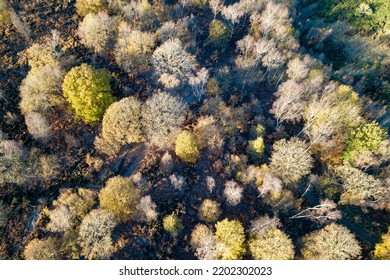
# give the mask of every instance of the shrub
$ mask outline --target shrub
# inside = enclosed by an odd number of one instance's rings
[[[188,163],[194,163],[198,160],[199,156],[199,152],[198,145],[197,141],[191,133],[187,131],[183,131],[177,136],[175,145],[175,149],[176,155],[184,161]]]
[[[107,5],[107,1],[105,0],[77,0],[75,5],[78,14],[83,17],[90,13],[97,13],[101,11],[107,10],[108,6]]]
[[[221,205],[217,202],[209,199],[205,199],[202,203],[198,211],[198,218],[206,222],[210,222],[211,223],[216,221],[219,217],[221,213],[220,206]]]
[[[87,14],[79,25],[78,31],[78,35],[81,39],[81,43],[91,49],[96,53],[99,53],[104,51],[108,48],[109,44],[113,37],[116,29],[116,20],[112,18],[105,12],[100,12],[97,14]]]
[[[163,220],[163,226],[165,230],[169,232],[172,236],[177,236],[180,231],[182,230],[183,226],[181,221],[179,217],[174,213],[171,214],[166,216],[165,216]]]
[[[249,249],[254,259],[259,260],[290,260],[294,258],[294,247],[292,242],[290,238],[282,231],[276,228],[271,228],[264,233],[259,236],[252,237],[249,241]]]
[[[82,250],[82,254],[88,259],[107,259],[112,254],[113,250],[111,235],[112,231],[116,225],[115,219],[114,215],[110,212],[106,210],[102,209],[97,209],[92,211],[84,218],[79,230],[79,239]]]
[[[57,240],[53,238],[48,238],[42,240],[38,239],[34,239],[29,242],[25,248],[24,253],[24,255],[25,259],[30,260],[56,260],[60,259],[59,251],[57,247]]]
[[[381,238],[381,242],[375,245],[374,256],[375,259],[388,260],[390,259],[390,227],[389,225],[388,232],[388,233],[383,234]]]
[[[102,125],[102,136],[104,144],[109,146],[110,150],[117,152],[124,145],[143,141],[141,119],[141,102],[133,97],[129,97],[121,100],[110,105],[104,115]]]
[[[25,120],[28,131],[33,137],[34,139],[39,140],[47,141],[51,136],[52,134],[52,130],[50,125],[46,117],[45,118],[42,114],[35,112],[31,112],[27,114],[26,113]]]
[[[227,25],[225,24],[221,21],[217,19],[213,19],[210,24],[209,27],[209,33],[207,41],[212,47],[219,49],[224,49],[227,47],[230,40],[230,31]]]
[[[162,92],[162,93],[155,94],[146,101],[142,107],[141,113],[142,117],[142,124],[146,138],[153,144],[161,148],[170,146],[176,138],[179,132],[187,111],[187,106],[182,101],[182,100],[167,93]]]
[[[307,145],[302,141],[296,138],[293,138],[288,141],[284,139],[278,141],[274,143],[270,166],[271,170],[285,182],[290,183],[296,182],[304,176],[308,175],[313,165],[313,160],[307,150]]]
[[[305,259],[318,260],[341,260],[354,259],[360,256],[361,252],[361,247],[353,234],[345,227],[333,223],[328,225],[322,229],[309,234],[303,237],[303,241],[304,245],[301,251],[302,254]]]
[[[245,248],[244,244],[245,240],[244,228],[238,220],[232,220],[224,219],[215,225],[216,230],[215,235],[215,241],[220,244],[217,245],[218,249],[219,259],[226,260],[235,260],[240,259],[245,252]]]
[[[129,72],[133,72],[138,70],[138,69],[142,70],[149,65],[149,58],[155,45],[155,37],[153,33],[147,32],[143,32],[139,30],[135,30],[130,27],[127,23],[123,22],[119,26],[119,32],[117,41],[115,49],[115,55],[116,61],[120,67]]]
[[[115,100],[111,93],[110,82],[110,76],[108,71],[103,69],[96,70],[92,67],[86,64],[82,64],[81,66],[74,67],[66,74],[63,85],[63,92],[72,109],[75,111],[76,115],[87,123],[92,124],[101,120],[105,111]]]
[[[101,189],[99,196],[100,203],[102,207],[107,209],[114,213],[117,218],[121,221],[125,221],[130,220],[134,218],[137,212],[137,206],[139,203],[141,197],[140,192],[134,185],[132,179],[118,176],[109,179],[106,184],[105,188]]]
[[[32,112],[36,112],[43,113],[52,107],[60,105],[64,103],[64,99],[61,93],[61,85],[63,81],[64,74],[60,67],[57,65],[52,66],[48,65],[35,70],[36,71],[30,71],[27,76],[22,82],[20,86],[20,95],[21,97],[20,108],[23,114],[26,114]]]

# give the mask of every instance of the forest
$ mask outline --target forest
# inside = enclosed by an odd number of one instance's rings
[[[390,255],[390,0],[43,0],[0,0],[0,260],[128,260],[390,260]]]

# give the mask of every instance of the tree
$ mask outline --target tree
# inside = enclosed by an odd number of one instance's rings
[[[61,68],[57,65],[52,66],[48,65],[46,66],[40,67],[34,71],[30,71],[27,76],[22,82],[19,89],[20,91],[21,100],[19,106],[23,114],[25,114],[33,112],[44,113],[51,108],[63,104],[65,101],[61,93],[61,87],[64,78],[64,74]]]
[[[107,1],[105,0],[77,0],[75,5],[78,14],[83,17],[91,13],[95,13],[95,14],[101,11],[107,10],[108,6],[107,5]]]
[[[75,112],[76,116],[80,118],[88,124],[92,124],[101,120],[106,110],[115,100],[111,93],[110,82],[110,76],[108,71],[104,69],[95,70],[92,66],[85,64],[81,64],[83,65],[72,68],[66,75],[63,84],[63,94]]]
[[[260,29],[264,36],[267,36],[269,33],[273,31],[279,26],[288,25],[291,20],[289,17],[289,12],[287,6],[283,4],[279,4],[272,1],[271,1],[267,3],[267,4],[264,11],[262,12],[260,18],[259,16]]]
[[[263,137],[258,137],[254,140],[252,140],[248,141],[247,151],[250,156],[255,160],[258,160],[262,158],[264,151],[265,148],[264,143]]]
[[[342,184],[343,192],[340,198],[340,204],[347,204],[360,206],[364,205],[369,206],[374,206],[382,204],[381,202],[390,203],[390,189],[380,180],[371,175],[369,175],[359,169],[348,166],[341,166],[336,169],[336,172],[340,177]]]
[[[161,148],[170,146],[176,138],[180,131],[180,127],[184,121],[187,110],[187,106],[182,101],[182,100],[167,93],[163,92],[152,95],[144,104],[141,109],[142,123],[145,136],[149,142]]]
[[[266,172],[266,173],[262,178],[261,186],[259,183],[258,189],[261,197],[265,197],[267,194],[276,195],[274,194],[279,194],[282,190],[283,186],[283,182],[280,179],[269,172]]]
[[[145,196],[140,199],[140,203],[137,205],[137,209],[141,215],[141,219],[147,221],[147,222],[151,222],[157,220],[158,213],[157,213],[156,209],[157,205],[153,202],[150,195],[146,196]]]
[[[203,221],[211,223],[216,221],[219,217],[221,213],[220,206],[221,205],[217,202],[209,199],[205,199],[200,206],[198,212],[198,217]]]
[[[243,191],[243,187],[238,184],[237,182],[233,181],[227,181],[225,184],[224,192],[223,193],[229,205],[234,206],[238,205],[241,202],[242,198]]]
[[[374,256],[375,259],[388,260],[390,259],[390,227],[389,225],[388,232],[382,235],[381,238],[381,242],[380,242],[375,245]]]
[[[216,228],[215,237],[217,244],[218,259],[227,260],[237,260],[242,258],[242,256],[245,252],[245,245],[244,247],[245,238],[244,229],[241,223],[237,220],[232,220],[224,219],[216,224],[215,227]]]
[[[91,49],[96,53],[100,53],[104,51],[108,48],[110,40],[113,38],[117,26],[116,19],[112,18],[105,12],[100,12],[97,14],[90,13],[85,16],[82,22],[80,22],[78,30],[78,35],[81,39],[81,43]]]
[[[83,219],[94,206],[96,205],[97,195],[96,191],[94,191],[82,188],[76,189],[64,189],[60,190],[60,194],[58,198],[53,202],[54,209],[49,211],[48,214],[50,221],[47,226],[50,231],[57,232],[65,232],[72,229],[76,226],[81,223]]]
[[[132,23],[134,29],[142,26],[142,30],[143,29],[151,30],[156,28],[159,24],[158,19],[154,11],[154,7],[146,0],[142,0],[138,1],[129,1],[128,0],[129,4],[123,7],[123,14],[128,23]],[[160,9],[156,7],[156,10]],[[153,4],[158,6],[158,4]]]
[[[380,126],[377,122],[373,121],[375,122],[367,123],[363,124],[353,129],[350,133],[344,153],[344,158],[349,161],[351,161],[358,156],[358,154],[364,151],[368,151],[375,152],[379,147],[382,141],[387,138],[388,134],[386,130]]]
[[[196,66],[196,58],[185,50],[182,45],[179,39],[170,39],[157,48],[152,55],[152,59],[155,70],[157,74],[162,75],[163,73],[175,76],[178,80],[182,82],[187,80],[191,75],[192,77],[193,70]]]
[[[212,47],[223,50],[226,49],[230,40],[230,33],[228,28],[222,21],[215,19],[214,19],[210,22],[209,29],[209,33],[207,41],[207,43],[211,45]]]
[[[10,23],[11,20],[10,15],[12,11],[12,10],[9,6],[7,1],[3,0],[1,0],[0,3],[0,30],[2,30],[4,26],[5,26]]]
[[[191,238],[190,243],[192,247],[195,251],[195,255],[198,259],[203,260],[218,260],[218,253],[216,244],[214,236],[211,230],[206,226],[202,224],[197,224],[193,230],[191,234]]]
[[[297,138],[293,138],[289,140],[283,139],[278,141],[274,143],[270,166],[271,170],[285,182],[287,183],[291,183],[299,181],[302,177],[308,175],[310,172],[310,170],[313,166],[313,160],[308,152],[306,143],[302,141]]]
[[[176,38],[185,41],[189,40],[190,35],[188,30],[188,26],[189,18],[187,17],[185,18],[179,19],[179,20],[175,22],[171,21],[167,21],[163,23],[161,27],[157,30],[156,34],[158,37],[159,41],[164,42],[165,42],[171,39]]]
[[[143,32],[139,30],[135,30],[129,26],[126,22],[121,22],[119,26],[118,36],[115,48],[115,57],[116,61],[120,67],[129,72],[136,72],[141,70],[148,69],[150,62],[150,55],[152,52],[155,45],[155,34],[148,32]]]
[[[132,179],[124,177],[117,176],[111,178],[106,182],[106,186],[100,190],[99,197],[100,205],[104,208],[112,212],[116,216],[118,220],[124,222],[129,220],[134,219],[137,213],[137,206],[139,203],[141,198],[140,191],[135,187]]]
[[[183,227],[182,223],[179,217],[174,213],[171,214],[166,216],[165,216],[163,220],[163,226],[165,230],[169,232],[173,237],[177,236],[182,229]]]
[[[346,227],[333,223],[324,227],[324,228],[304,236],[303,241],[304,245],[301,251],[304,258],[310,260],[342,260],[355,259],[359,257],[361,253],[361,248],[354,235]]]
[[[106,210],[102,209],[97,209],[91,211],[83,220],[80,226],[79,233],[79,240],[82,250],[82,254],[88,259],[106,259],[110,257],[113,251],[113,246],[111,236],[112,231],[116,225],[115,216],[110,212]]]
[[[59,174],[59,164],[58,159],[55,155],[50,156],[44,155],[37,149],[28,150],[15,140],[4,140],[0,142],[0,185],[7,183],[19,184],[20,185],[29,182],[37,182],[47,183]]]
[[[30,241],[26,246],[24,250],[24,255],[25,259],[30,260],[56,260],[60,259],[61,256],[60,256],[57,244],[57,240],[54,238],[49,238],[41,240],[36,238]]]
[[[304,111],[304,115],[305,125],[301,133],[304,132],[309,137],[311,144],[324,142],[330,139],[330,137],[337,133],[343,133],[360,124],[362,120],[361,113],[361,106],[359,96],[350,87],[342,85],[340,86],[334,83],[330,83],[324,88],[323,92],[319,96],[315,95],[309,101]]]
[[[46,66],[50,66],[54,68],[59,66],[59,61],[57,56],[53,49],[48,45],[46,44],[38,44],[36,43],[26,50],[26,54],[28,59],[28,63],[31,68],[30,72],[32,73],[30,74],[36,74],[36,72]]]
[[[249,249],[254,259],[259,260],[290,260],[294,258],[294,247],[292,242],[290,238],[282,231],[276,228],[271,227],[260,235],[254,234],[249,241]]]
[[[39,140],[43,140],[41,141],[46,142],[52,135],[52,130],[50,125],[46,117],[39,113],[35,112],[31,112],[25,115],[25,121],[27,126],[28,132],[32,135],[34,139]]]
[[[133,97],[129,97],[120,100],[120,101],[113,103],[109,106],[103,117],[102,126],[103,151],[116,153],[124,145],[143,141],[141,118],[141,102]]]
[[[223,147],[224,143],[224,137],[222,133],[222,130],[217,121],[214,117],[210,116],[202,116],[197,119],[197,123],[194,128],[194,134],[199,144],[199,148],[202,149],[206,148],[210,150],[219,150]]]
[[[183,131],[177,136],[175,145],[175,149],[176,155],[184,161],[188,163],[195,163],[198,159],[200,154],[197,141],[191,133],[187,131]]]
[[[288,62],[287,69],[286,74],[287,72],[288,77],[298,83],[305,79],[308,75],[311,69],[315,62],[315,60],[308,55],[306,55],[302,57],[296,57]]]

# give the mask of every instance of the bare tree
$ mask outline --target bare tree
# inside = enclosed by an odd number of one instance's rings
[[[196,74],[196,76],[193,76],[189,78],[189,83],[192,88],[194,96],[198,98],[200,100],[205,93],[205,87],[207,83],[209,76],[209,72],[206,68],[202,67]]]
[[[281,124],[285,121],[297,122],[297,121],[301,120],[303,113],[305,103],[302,99],[302,95],[304,90],[303,87],[292,80],[288,80],[279,86],[277,92],[274,94],[277,98],[272,107],[271,113],[275,116],[277,123],[275,128],[279,128]]]
[[[289,61],[286,72],[289,78],[297,82],[301,82],[302,80],[306,78],[313,65],[316,61],[308,55],[306,55],[301,58],[297,57]]]
[[[180,40],[176,39],[172,39],[167,41],[155,50],[152,56],[153,60],[153,64],[157,73],[160,75],[166,73],[174,76],[181,81],[187,80],[191,76],[193,75],[193,71],[196,66],[196,61],[195,57],[186,51],[181,44]]]
[[[308,219],[317,221],[321,223],[323,223],[336,220],[341,219],[342,216],[341,211],[337,210],[337,204],[332,201],[328,199],[320,200],[320,204],[313,207],[308,208],[290,217],[292,219],[308,218]]]
[[[233,36],[234,30],[235,25],[240,21],[240,19],[244,14],[244,12],[242,8],[241,9],[241,4],[238,2],[231,5],[222,7],[221,13],[224,18],[228,21],[228,24],[231,30],[231,33],[230,38]]]
[[[214,15],[214,19],[215,19],[218,13],[221,12],[221,11],[223,7],[223,2],[225,1],[217,0],[209,0],[209,5]]]
[[[266,36],[272,31],[279,25],[283,25],[290,20],[289,17],[289,12],[287,6],[282,4],[278,4],[272,1],[268,2],[265,9],[261,14],[261,15],[259,19],[262,33]]]

